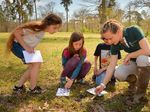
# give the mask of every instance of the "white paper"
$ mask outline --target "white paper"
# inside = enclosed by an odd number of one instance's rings
[[[90,94],[96,95],[95,90],[97,88],[93,87],[95,88],[88,89],[87,92],[92,93]],[[102,95],[106,94],[108,93],[106,91],[102,91],[99,95],[98,93],[98,96],[104,96]]]
[[[70,89],[60,88],[58,88],[56,95],[57,96],[69,96],[70,92]]]
[[[23,51],[23,53],[25,60],[26,63],[41,62],[43,62],[43,59],[39,50],[35,50],[34,53],[28,53],[27,51]]]

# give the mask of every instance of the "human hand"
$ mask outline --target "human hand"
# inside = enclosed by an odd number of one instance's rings
[[[95,92],[97,95],[101,93],[104,89],[105,88],[101,85],[100,85],[96,87]]]
[[[72,85],[73,84],[73,80],[69,79],[68,79],[67,83],[65,85],[65,89],[69,89]]]
[[[26,45],[25,50],[30,53],[34,53],[34,48],[27,46]]]
[[[94,68],[94,75],[98,75],[98,72],[97,68]]]
[[[131,57],[130,54],[127,54],[123,61],[123,64],[128,65],[130,61]]]
[[[79,57],[79,54],[74,54],[74,57]]]

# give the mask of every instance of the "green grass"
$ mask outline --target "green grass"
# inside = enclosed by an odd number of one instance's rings
[[[138,104],[139,105],[128,106],[125,104],[125,100],[127,93],[126,91],[128,84],[124,82],[117,82],[116,89],[115,91],[111,92],[103,97],[94,97],[85,91],[93,86],[91,79],[93,72],[93,66],[85,80],[89,83],[85,85],[74,84],[71,89],[71,93],[70,97],[55,97],[56,91],[59,85],[59,79],[62,68],[61,65],[61,55],[63,48],[68,45],[69,38],[71,33],[61,32],[62,33],[57,33],[53,35],[46,34],[42,41],[37,48],[41,50],[44,60],[40,72],[38,83],[42,88],[46,90],[46,92],[40,95],[31,95],[27,94],[19,95],[12,95],[12,87],[17,83],[21,76],[21,73],[25,72],[26,67],[21,61],[11,54],[9,58],[4,55],[5,44],[9,34],[7,33],[0,33],[0,112],[24,112],[22,111],[29,112],[102,112],[102,108],[106,112],[149,112],[150,108],[150,101]],[[96,45],[100,42],[99,38],[99,34],[93,34],[87,33],[89,34],[85,34],[85,46],[88,51],[88,59],[91,61],[92,65],[94,60],[93,55]],[[150,99],[150,86],[147,90],[147,97],[149,101]],[[25,84],[28,86],[30,83]],[[125,54],[123,52],[123,57]]]

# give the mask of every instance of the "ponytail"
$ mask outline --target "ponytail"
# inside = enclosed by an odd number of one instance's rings
[[[111,19],[111,20],[106,21],[103,26],[101,32],[101,34],[106,33],[108,31],[110,31],[115,34],[118,30],[119,28],[123,28],[123,25],[119,22],[115,20]]]
[[[60,25],[62,24],[62,21],[60,17],[54,14],[50,14],[48,15],[41,21],[35,21],[29,22],[19,26],[11,33],[7,42],[6,49],[6,53],[9,53],[11,51],[13,42],[15,37],[14,32],[18,29],[22,29],[26,28],[36,32],[39,32],[45,30],[48,26],[53,25],[61,24]]]

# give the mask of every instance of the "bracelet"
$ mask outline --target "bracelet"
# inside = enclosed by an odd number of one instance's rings
[[[99,84],[102,86],[103,86],[104,90],[106,87],[107,86],[103,83]]]

